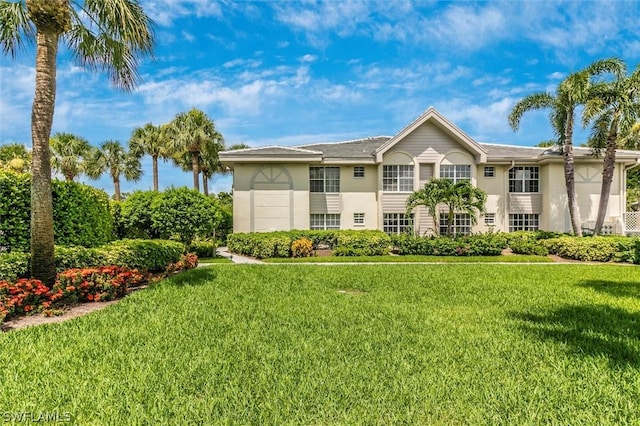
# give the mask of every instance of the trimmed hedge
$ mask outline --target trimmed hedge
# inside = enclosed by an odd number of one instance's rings
[[[352,230],[319,231],[313,230],[292,230],[261,233],[235,233],[228,236],[227,243],[229,250],[234,253],[262,259],[275,257],[284,258],[291,257],[291,247],[294,241],[302,239],[307,239],[311,241],[315,250],[321,245],[325,245],[334,250],[336,255],[347,256],[376,255],[388,254],[391,240],[383,231],[367,230],[358,231]]]
[[[185,251],[185,246],[180,242],[165,240],[120,240],[95,248],[87,248],[79,246],[71,247],[56,246],[55,251],[56,268],[57,272],[75,268],[82,268],[99,267],[107,265],[113,265],[151,272],[160,272],[165,270],[168,266],[181,260],[181,256]],[[0,280],[13,281],[18,278],[27,277],[29,272],[29,264],[30,254],[20,252],[0,253]]]
[[[548,249],[550,253],[556,254],[561,257],[582,261],[619,262],[640,263],[638,252],[640,248],[640,238],[617,236],[577,237],[567,236],[538,241],[540,244]]]
[[[88,247],[95,247],[106,243],[112,239],[112,221],[107,194],[101,190],[75,182],[52,180],[54,227],[54,237],[57,245],[78,245]],[[0,231],[0,250],[13,251],[28,251],[30,243],[30,175],[0,172]]]
[[[489,233],[485,234],[478,234],[454,238],[446,237],[421,237],[405,234],[392,237],[394,246],[400,255],[418,255],[441,256],[497,256],[501,254],[503,249],[507,247],[506,240],[504,234],[496,233]]]

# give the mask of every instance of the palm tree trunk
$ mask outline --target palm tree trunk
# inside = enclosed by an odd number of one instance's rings
[[[608,137],[605,153],[602,177],[602,183],[598,211],[596,222],[594,229],[594,235],[598,235],[600,232],[603,225],[609,202],[610,191],[612,183],[615,165],[617,138],[617,120],[613,120]]]
[[[49,142],[54,112],[56,89],[56,61],[58,41],[58,35],[54,33],[45,33],[37,32],[36,61],[36,80],[31,123],[32,138],[31,219],[31,276],[42,281],[46,285],[51,287],[55,280],[54,231],[50,157]]]
[[[115,200],[117,201],[121,201],[120,182],[119,178],[115,177],[113,179],[115,195]]]
[[[567,120],[565,128],[564,142],[563,147],[565,181],[567,193],[567,200],[572,229],[575,236],[582,236],[582,233],[580,221],[578,214],[578,210],[575,187],[574,161],[572,140],[573,136],[573,120],[574,112],[572,108],[567,116]]]
[[[450,207],[449,210],[448,215],[447,232],[448,236],[452,238],[454,237],[453,232],[453,224],[455,216],[454,210]]]
[[[192,156],[192,163],[193,177],[194,189],[199,192],[199,166],[198,157],[197,153],[192,153],[191,158]]]
[[[153,177],[153,187],[154,191],[158,192],[158,157],[159,156],[156,155],[152,156]]]
[[[202,173],[203,187],[203,191],[205,196],[207,196],[209,195],[208,186],[208,176],[204,173]]]

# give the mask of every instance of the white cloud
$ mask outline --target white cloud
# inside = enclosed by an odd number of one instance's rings
[[[468,130],[467,132],[473,137],[485,142],[486,135],[493,134],[506,134],[512,132],[507,120],[507,118],[517,99],[508,97],[488,104],[470,104],[467,100],[456,99],[442,105],[442,113],[455,123]]]
[[[314,62],[318,59],[317,55],[307,54],[306,54],[299,58],[298,59],[299,61],[305,63],[309,63]]]
[[[145,11],[151,18],[156,23],[163,26],[171,26],[174,20],[179,18],[188,16],[205,17],[220,17],[222,14],[221,5],[217,2],[206,0],[147,0],[143,2],[143,7]]]

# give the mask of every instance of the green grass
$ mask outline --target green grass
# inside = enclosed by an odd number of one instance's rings
[[[366,262],[377,263],[415,263],[419,262],[456,263],[494,263],[498,262],[513,263],[531,263],[552,262],[551,258],[544,256],[522,255],[494,256],[433,256],[411,255],[396,256],[388,255],[386,256],[329,256],[298,258],[276,258],[264,259],[263,261],[269,263],[358,263]]]
[[[0,334],[0,406],[3,412],[69,412],[77,424],[475,424],[638,424],[640,418],[640,271],[637,267],[568,265],[399,265],[346,266],[240,265],[197,269],[172,277],[99,312],[72,321]]]

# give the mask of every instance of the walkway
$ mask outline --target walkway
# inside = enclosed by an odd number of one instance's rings
[[[229,259],[233,262],[240,264],[263,264],[262,261],[230,253],[227,247],[218,247],[217,251],[216,251],[218,255]]]

